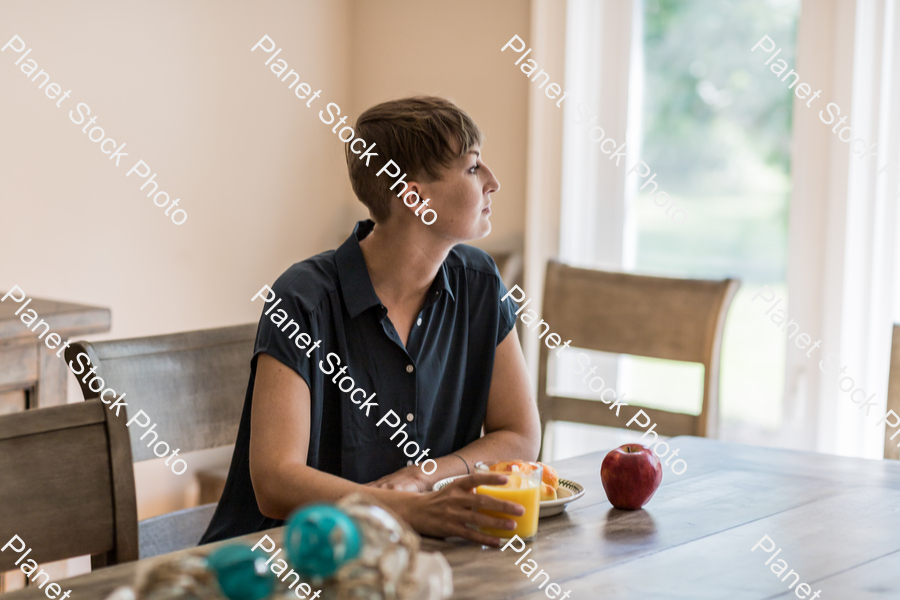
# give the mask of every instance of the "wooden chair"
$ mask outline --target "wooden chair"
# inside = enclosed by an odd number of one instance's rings
[[[121,393],[125,391],[131,418],[138,408],[143,410],[157,426],[155,430],[171,449],[179,448],[181,453],[233,444],[236,438],[249,377],[257,323],[158,336],[91,343],[79,341],[66,350],[67,362],[82,352],[86,353],[107,386]],[[210,520],[214,503],[149,519],[140,523],[140,557],[144,558],[197,544]],[[157,458],[150,447],[138,438],[146,431],[133,425],[129,430],[131,453],[135,462]],[[99,393],[88,388],[82,377],[78,379],[85,399],[97,398]],[[166,542],[176,532],[187,534],[177,548]]]
[[[900,325],[895,324],[892,333],[892,345],[890,358],[889,381],[886,410],[893,410],[895,414],[900,414]],[[897,429],[885,426],[884,459],[900,459],[900,448],[896,445],[900,443],[900,439],[895,438],[891,440],[892,436],[896,434]]]
[[[17,534],[32,551],[25,557],[43,563],[90,554],[93,569],[138,559],[137,515],[132,461],[125,420],[115,418],[99,400],[31,410],[0,417],[0,539],[4,545]],[[0,554],[0,572],[17,568],[14,562],[22,556],[8,549]]]
[[[717,280],[670,279],[571,267],[552,260],[548,262],[543,303],[543,318],[563,340],[572,340],[571,347],[698,363],[705,365],[702,411],[697,416],[658,409],[641,407],[657,425],[655,431],[665,436],[686,435],[716,437],[718,421],[719,356],[727,309],[741,282],[733,279]],[[624,428],[627,417],[619,416],[602,402],[549,395],[547,391],[547,364],[550,351],[543,342],[540,349],[538,404],[543,432],[547,422],[557,420],[620,428]]]

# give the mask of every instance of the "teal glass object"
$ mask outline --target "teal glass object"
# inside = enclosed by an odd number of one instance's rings
[[[251,550],[248,546],[238,545],[230,545],[219,549],[210,554],[207,558],[208,567],[216,574],[220,588],[225,596],[231,600],[261,600],[268,597],[274,590],[275,582],[273,574],[269,571],[265,564],[266,560],[264,556]]]
[[[295,512],[288,520],[285,528],[284,543],[291,566],[298,572],[313,577],[326,578],[332,575],[346,563],[356,558],[360,553],[362,545],[362,537],[356,522],[340,509],[330,505],[313,505]]]

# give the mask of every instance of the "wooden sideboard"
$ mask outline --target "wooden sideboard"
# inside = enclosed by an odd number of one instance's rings
[[[44,328],[33,334],[24,323],[15,313],[22,305],[8,300],[0,304],[0,415],[32,408],[66,404],[67,366],[62,356],[56,357],[58,349],[52,350],[37,336]],[[75,340],[78,336],[109,331],[111,322],[110,309],[34,298],[28,306],[39,314],[63,340]]]

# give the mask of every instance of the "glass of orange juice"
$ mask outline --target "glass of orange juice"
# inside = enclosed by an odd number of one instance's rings
[[[515,461],[502,461],[478,462],[475,466],[476,473],[486,473],[507,475],[508,480],[505,485],[481,485],[476,488],[476,493],[488,495],[495,498],[520,504],[526,509],[522,516],[511,515],[489,510],[478,509],[483,514],[494,517],[510,519],[516,522],[516,530],[510,530],[479,527],[480,532],[503,539],[510,539],[514,534],[525,541],[531,541],[537,532],[540,506],[540,494],[542,478],[542,465],[532,462],[517,460]]]

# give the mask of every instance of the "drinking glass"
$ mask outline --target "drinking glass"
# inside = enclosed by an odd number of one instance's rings
[[[526,509],[522,516],[511,515],[489,510],[478,509],[483,514],[500,518],[511,519],[517,523],[515,530],[510,530],[479,527],[479,531],[488,535],[508,540],[514,535],[525,541],[533,540],[537,531],[540,507],[540,496],[543,466],[535,462],[519,461],[492,461],[475,463],[476,473],[504,474],[509,479],[505,485],[481,485],[476,488],[476,493],[490,496],[502,500],[510,501],[521,505]]]

